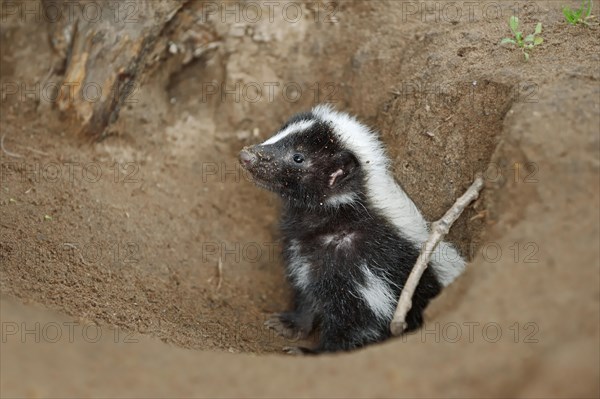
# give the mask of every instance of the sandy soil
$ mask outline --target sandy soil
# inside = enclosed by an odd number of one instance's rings
[[[463,17],[455,18],[437,2],[337,2],[330,8],[316,10],[313,3],[299,3],[304,17],[294,24],[276,13],[273,21],[221,21],[219,15],[196,25],[213,33],[219,49],[185,65],[165,47],[162,63],[150,73],[111,129],[111,135],[97,144],[73,134],[74,122],[62,119],[43,89],[62,77],[48,71],[52,56],[43,24],[12,17],[3,20],[1,30],[2,136],[0,207],[0,273],[2,345],[0,385],[3,397],[170,396],[507,397],[598,397],[600,393],[599,135],[600,131],[600,28],[570,27],[563,22],[560,2],[459,4]],[[430,220],[440,217],[478,171],[486,171],[486,191],[453,228],[450,238],[471,261],[467,272],[429,307],[424,331],[349,354],[294,359],[279,353],[285,341],[261,327],[268,314],[285,309],[289,300],[277,247],[277,199],[250,184],[235,160],[240,147],[267,138],[289,115],[322,101],[331,101],[380,130],[393,158],[396,176]],[[497,45],[508,34],[507,19],[518,11],[527,34],[541,20],[545,42],[524,63],[521,51]],[[194,2],[185,12],[202,16],[202,3]],[[20,84],[32,87],[41,84],[34,95],[23,94]],[[409,8],[415,5],[437,10],[432,14]],[[273,99],[268,99],[268,87],[275,87]]]

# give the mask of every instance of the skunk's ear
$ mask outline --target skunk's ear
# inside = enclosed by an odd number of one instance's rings
[[[328,187],[336,187],[344,181],[348,179],[348,177],[354,175],[358,169],[359,165],[358,161],[352,153],[348,151],[343,151],[335,157],[335,164],[334,168],[330,171],[329,178]]]

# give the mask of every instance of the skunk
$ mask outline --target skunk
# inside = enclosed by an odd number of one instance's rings
[[[401,291],[429,234],[427,222],[412,201],[395,180],[389,168],[390,162],[377,133],[347,114],[335,111],[330,105],[318,105],[310,111],[294,116],[273,136],[261,144],[243,148],[238,157],[256,185],[276,193],[283,199],[281,231],[286,274],[295,294],[293,311],[273,315],[265,324],[287,338],[305,338],[314,332],[319,340],[314,349],[300,348],[291,352],[318,353],[350,350],[390,338],[390,323]],[[421,327],[423,320],[422,314],[429,301],[462,272],[466,263],[451,244],[440,242],[417,288],[407,317],[408,331]]]

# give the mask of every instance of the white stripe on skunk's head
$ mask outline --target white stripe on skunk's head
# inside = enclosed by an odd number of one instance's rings
[[[384,162],[388,158],[376,157],[380,152],[375,152],[373,157],[364,157],[368,148],[360,148],[366,144],[370,147],[382,148],[375,134],[346,114],[335,112],[330,106],[317,106],[310,112],[302,113],[293,117],[273,136],[261,144],[244,148],[240,154],[240,163],[251,175],[257,185],[266,188],[299,205],[310,207],[335,207],[356,201],[359,197],[364,197],[365,165]],[[353,135],[340,135],[339,132],[351,131]]]
[[[353,153],[359,161],[362,167],[371,174],[388,175],[388,166],[390,162],[377,132],[365,125],[349,114],[336,111],[330,104],[323,104],[315,107],[310,113],[318,120],[331,126],[333,133],[337,138],[344,149]]]

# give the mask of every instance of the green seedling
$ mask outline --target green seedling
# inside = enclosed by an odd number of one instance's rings
[[[568,23],[574,26],[578,24],[582,24],[586,26],[590,26],[588,20],[595,17],[591,15],[592,9],[592,0],[582,0],[580,9],[573,10],[567,6],[563,7],[562,11],[565,18]]]
[[[513,34],[514,38],[504,38],[499,44],[511,44],[515,45],[522,50],[524,55],[525,61],[528,61],[530,56],[529,55],[528,50],[533,49],[534,47],[543,43],[543,38],[536,35],[542,34],[542,23],[538,22],[536,26],[533,34],[530,34],[524,37],[522,32],[518,30],[519,26],[519,19],[515,16],[511,16],[509,20],[509,26]]]

